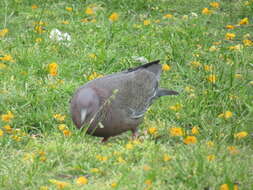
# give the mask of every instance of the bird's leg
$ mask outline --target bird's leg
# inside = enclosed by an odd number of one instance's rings
[[[101,143],[106,143],[109,138],[110,137],[104,137],[101,141]]]
[[[132,136],[133,140],[137,139],[139,135],[137,128],[133,128],[135,129],[131,129],[132,133]]]

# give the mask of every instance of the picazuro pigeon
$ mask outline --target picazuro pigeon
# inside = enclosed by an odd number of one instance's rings
[[[137,136],[137,127],[143,120],[145,113],[154,100],[162,96],[171,95],[177,95],[178,92],[158,87],[158,84],[162,68],[158,60],[133,68],[124,71],[98,78],[88,82],[76,91],[71,101],[71,112],[73,121],[78,128],[87,127],[87,133],[94,136],[103,137],[102,142],[106,142],[109,137],[115,136],[131,129],[133,136]]]

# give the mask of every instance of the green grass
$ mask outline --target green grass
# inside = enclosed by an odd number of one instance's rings
[[[211,7],[208,0],[180,0],[176,1],[164,0],[138,0],[134,1],[114,0],[110,1],[100,0],[75,1],[43,0],[2,0],[0,4],[0,30],[8,27],[9,31],[4,37],[0,37],[0,58],[6,55],[11,55],[14,61],[0,60],[0,113],[0,117],[10,111],[15,115],[9,122],[0,121],[0,128],[3,134],[0,138],[0,189],[9,190],[58,189],[50,180],[58,180],[70,184],[64,189],[112,189],[111,183],[117,183],[115,189],[200,189],[219,190],[222,184],[227,184],[232,190],[235,183],[239,183],[239,189],[253,189],[252,158],[253,105],[252,101],[253,87],[253,46],[245,46],[243,40],[247,39],[253,41],[252,25],[253,21],[253,1],[238,1],[228,0],[218,1],[221,7],[216,9]],[[129,132],[110,139],[107,144],[101,144],[99,138],[88,136],[74,127],[69,114],[69,101],[76,88],[88,81],[88,77],[94,72],[104,75],[142,64],[133,60],[132,56],[143,56],[151,61],[160,59],[162,64],[168,64],[172,70],[162,72],[161,86],[179,91],[180,95],[176,97],[163,97],[153,104],[140,128],[141,135],[138,141],[132,141]],[[55,28],[70,34],[72,39],[69,45],[54,41],[49,38],[50,31]],[[174,125],[186,131],[184,136],[174,137],[168,132]],[[59,68],[57,76],[53,77],[48,74],[48,64],[56,62]],[[229,24],[235,25],[246,16],[249,20],[249,24],[239,26],[229,31],[225,26]],[[71,136],[65,136],[58,128],[58,124],[65,124],[71,132]],[[195,144],[186,145],[183,141],[186,136],[196,136],[197,140]],[[84,175],[88,180],[88,184],[80,186],[76,184],[76,179]],[[85,15],[85,9],[92,5],[97,8],[94,15]],[[114,11],[120,16],[116,22],[110,22],[108,18]],[[200,13],[205,6],[212,10],[214,14],[206,15]],[[233,115],[227,119],[217,117],[227,111],[231,111]],[[58,121],[52,116],[56,114],[66,115],[65,121]],[[227,32],[237,34],[233,40],[224,40]],[[41,20],[44,33],[35,32],[35,28]],[[246,137],[239,139],[234,135],[242,131],[248,133]],[[179,103],[183,107],[175,111],[168,108]],[[197,126],[200,133],[193,135],[191,131],[193,126]],[[211,75],[216,75],[216,81],[212,84],[207,78]],[[91,20],[96,18],[96,22],[81,23],[81,18]],[[156,128],[156,134],[149,134],[148,129],[152,127]],[[240,50],[230,50],[229,47],[239,45]],[[172,14],[173,18],[163,19],[164,14]],[[192,61],[199,61],[200,67],[193,66]],[[13,130],[8,133],[5,128],[9,124]],[[164,161],[164,155],[169,155],[172,160]],[[211,71],[204,70],[205,65],[213,67]],[[152,24],[144,25],[144,20],[150,20]],[[72,7],[74,11],[68,12],[65,7]],[[216,157],[210,161],[206,158],[211,155]],[[231,146],[236,148],[235,152],[227,149]],[[213,146],[207,146],[208,141],[213,141]],[[32,9],[31,5],[37,5],[38,9]],[[61,24],[66,20],[70,24]],[[96,167],[100,172],[92,171]],[[40,37],[42,42],[35,42]],[[95,54],[95,59],[88,55]]]

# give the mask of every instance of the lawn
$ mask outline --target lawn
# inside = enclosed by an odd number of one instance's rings
[[[170,190],[253,190],[253,50],[253,0],[222,0],[215,2],[207,0],[113,0],[109,1],[103,0],[1,0],[0,5],[0,190],[46,190],[67,189],[76,190],[81,189]],[[147,61],[161,60],[163,67],[160,86],[178,91],[180,95],[159,98],[149,109],[140,127],[140,137],[133,141],[130,131],[112,138],[106,143],[100,143],[101,139],[87,135],[83,131],[77,130],[72,122],[69,111],[69,101],[77,88],[88,81],[98,77],[139,65]]]

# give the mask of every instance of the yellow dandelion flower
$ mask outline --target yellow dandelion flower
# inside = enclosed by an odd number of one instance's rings
[[[115,182],[111,184],[112,189],[113,188],[117,187],[117,182],[116,184]]]
[[[117,160],[118,160],[119,163],[126,163],[126,162],[120,155]]]
[[[243,132],[239,132],[234,135],[235,138],[240,139],[244,138],[249,135],[248,134],[246,131],[241,131]]]
[[[208,147],[213,147],[214,146],[214,142],[213,141],[209,141],[206,143]]]
[[[166,19],[168,18],[172,18],[174,16],[171,14],[167,14],[162,17]]]
[[[67,127],[65,124],[60,124],[59,126],[58,124],[58,129],[62,131],[68,128]]]
[[[65,24],[67,24],[65,25],[69,24],[69,21],[63,21],[60,23]]]
[[[87,55],[89,56],[87,57],[94,59],[98,56],[95,55],[97,54],[91,53]]]
[[[36,33],[41,34],[45,32],[46,31],[44,27],[42,26],[35,26],[35,32],[38,32]]]
[[[3,28],[5,29],[0,30],[0,37],[5,37],[6,35],[9,31],[7,28]]]
[[[51,76],[57,76],[58,72],[58,64],[55,62],[53,62],[48,65],[49,73]]]
[[[63,189],[70,186],[70,184],[66,182],[52,179],[48,181],[51,182],[53,184],[55,184],[58,189]]]
[[[21,137],[17,135],[13,135],[11,138],[17,142],[20,142],[21,141]]]
[[[37,9],[38,7],[38,6],[34,4],[30,7],[33,9]]]
[[[66,116],[61,114],[54,114],[53,116],[56,120],[60,121],[64,121]]]
[[[0,129],[0,136],[1,138],[4,134],[4,131]]]
[[[3,63],[0,63],[0,69],[6,69],[7,67],[7,65]]]
[[[148,179],[150,180],[146,180],[145,183],[145,184],[150,186],[151,184],[152,186],[152,180]]]
[[[7,54],[7,55],[2,56],[4,57],[0,57],[0,61],[4,61],[15,62],[12,57],[11,55]]]
[[[201,63],[197,61],[194,61],[190,63],[193,67],[197,68],[201,66]]]
[[[40,43],[42,40],[42,38],[36,38],[35,41],[36,43]]]
[[[88,183],[88,179],[86,177],[82,176],[76,179],[76,184],[81,185],[89,184]]]
[[[211,6],[214,8],[219,8],[220,7],[220,3],[216,2],[211,2],[210,5]]]
[[[38,159],[42,162],[45,162],[47,160],[46,156],[42,156]]]
[[[235,78],[240,79],[243,77],[242,74],[237,73],[236,75],[235,73]]]
[[[170,110],[177,111],[181,110],[183,106],[184,105],[178,103],[174,105],[169,107]]]
[[[216,75],[212,74],[208,76],[207,79],[208,81],[212,83],[216,83],[217,78]]]
[[[146,26],[151,24],[151,21],[149,20],[145,20],[144,19],[143,24]]]
[[[209,49],[210,52],[213,52],[219,50],[217,47],[213,45],[213,47],[212,45]]]
[[[41,190],[49,190],[49,187],[45,186],[42,186],[38,189]]]
[[[151,167],[147,165],[144,165],[143,168],[144,171],[148,171],[151,170]]]
[[[240,25],[244,25],[249,24],[249,20],[246,16],[246,18],[241,19],[238,24]]]
[[[240,44],[233,46],[229,46],[228,49],[231,50],[237,50],[238,51],[242,49],[244,47]]]
[[[204,65],[204,70],[207,71],[212,71],[213,69],[213,67],[209,65]]]
[[[128,145],[127,143],[125,148],[129,150],[133,149],[133,147],[134,147],[132,143],[128,143]]]
[[[65,10],[69,11],[67,12],[72,12],[73,10],[73,8],[71,7],[66,7]]]
[[[207,158],[208,161],[212,161],[217,157],[214,155],[208,155]]]
[[[231,154],[235,154],[239,153],[239,150],[234,146],[228,146],[227,149],[230,153]]]
[[[207,9],[209,8],[203,8],[202,10],[202,14],[209,15],[207,14],[212,14],[213,12],[214,11]]]
[[[79,21],[83,23],[88,23],[90,21],[86,18],[82,19]]]
[[[194,88],[193,88],[190,86],[186,86],[184,89],[185,91],[189,93],[194,92]]]
[[[220,186],[220,190],[229,190],[229,185],[227,184],[223,184]]]
[[[95,173],[97,173],[101,171],[97,168],[92,168],[90,171],[90,172]]]
[[[156,23],[160,23],[161,22],[158,18],[158,20],[153,21]]]
[[[113,22],[117,21],[119,18],[119,14],[115,13],[113,13],[109,16],[109,20]]]
[[[188,145],[189,144],[196,144],[197,142],[197,138],[194,136],[187,136],[183,141],[184,143]]]
[[[230,111],[226,111],[223,113],[219,114],[219,116],[217,117],[221,118],[228,119],[232,117],[233,115],[234,114]]]
[[[14,117],[14,114],[12,112],[8,111],[7,114],[5,114],[1,115],[1,117],[2,121],[6,122],[10,122]]]
[[[233,25],[226,25],[226,28],[229,29],[234,29],[236,27]]]
[[[85,14],[89,15],[93,15],[94,14],[94,10],[92,8],[88,7],[87,9],[86,7]]]
[[[239,190],[239,188],[238,184],[234,184],[233,190]]]
[[[71,136],[71,134],[72,134],[70,130],[66,129],[61,132],[65,135],[63,136]]]
[[[163,160],[166,162],[171,160],[172,159],[168,154],[164,154],[163,156]]]
[[[226,40],[232,40],[237,36],[233,33],[226,33],[225,38],[226,36]]]
[[[253,46],[253,41],[246,39],[244,39],[243,42],[244,45],[247,46]]]
[[[177,127],[173,127],[169,129],[169,132],[171,136],[183,136],[184,134],[184,132],[181,128]]]
[[[194,126],[191,131],[193,135],[195,135],[199,134],[199,130],[197,126]]]
[[[154,135],[157,134],[157,128],[155,127],[150,127],[149,129],[148,127],[148,132],[150,135]]]
[[[163,71],[167,71],[171,70],[171,66],[167,64],[164,64],[163,63],[162,68]]]

